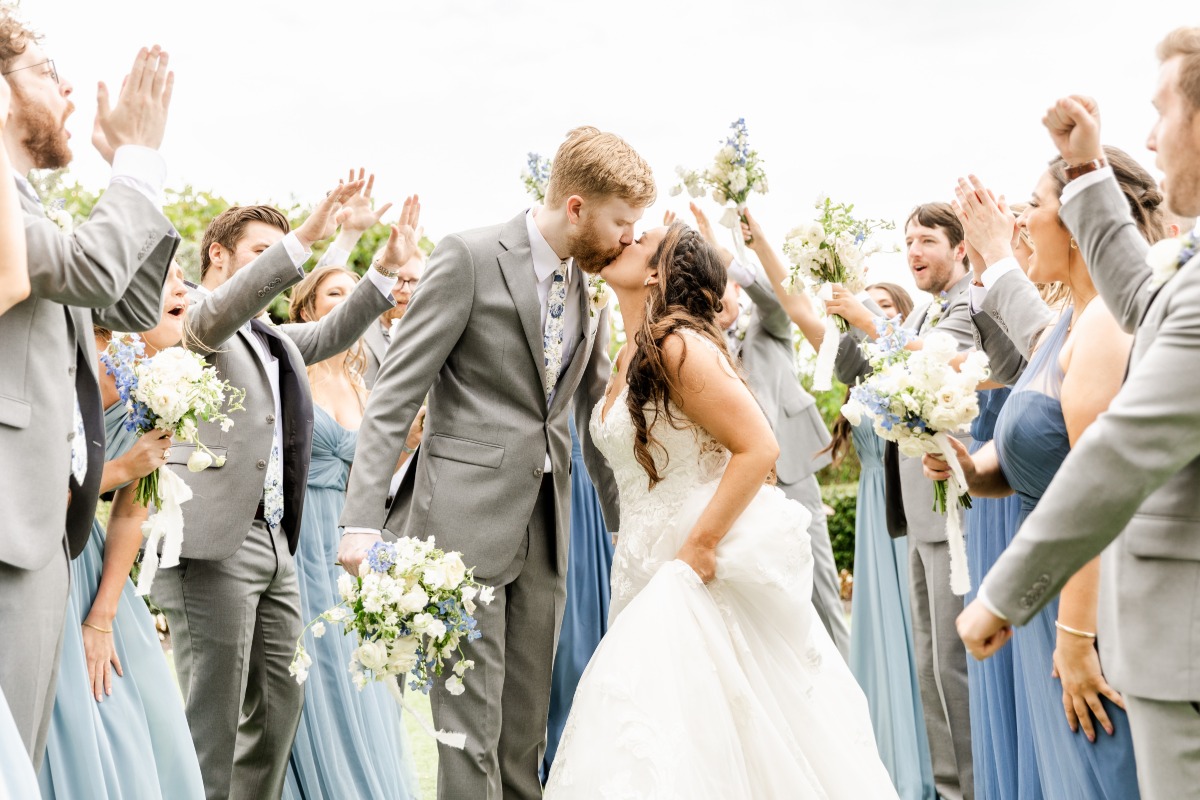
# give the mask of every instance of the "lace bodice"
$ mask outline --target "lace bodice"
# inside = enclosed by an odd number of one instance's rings
[[[681,410],[672,404],[671,409],[675,425],[648,407],[647,417],[658,445],[651,448],[661,481],[651,490],[648,476],[635,458],[633,422],[626,403],[627,386],[616,397],[606,416],[602,415],[607,396],[601,399],[592,413],[589,429],[593,442],[608,461],[619,491],[621,512],[620,529],[613,563],[611,618],[615,616],[662,564],[674,558],[679,539],[673,530],[673,523],[684,502],[700,486],[721,478],[729,458],[729,452],[702,428],[689,422]],[[719,351],[713,344],[695,333],[690,338]]]

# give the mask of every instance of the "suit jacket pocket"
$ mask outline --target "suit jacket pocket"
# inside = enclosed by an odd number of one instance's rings
[[[197,448],[185,443],[174,443],[170,449],[170,456],[167,463],[171,465],[186,466],[190,457]],[[221,466],[216,459],[227,459],[227,448],[220,446],[212,446],[207,448],[210,450],[214,460],[208,469],[219,469]]]
[[[1123,533],[1125,547],[1129,554],[1140,558],[1194,561],[1200,561],[1200,539],[1195,532],[1200,520],[1142,514],[1136,514]]]
[[[450,436],[438,433],[432,436],[423,444],[429,456],[489,468],[499,468],[502,462],[505,450],[503,446]]]
[[[29,426],[31,419],[31,407],[29,403],[13,397],[0,395],[0,424],[15,428],[25,428]]]

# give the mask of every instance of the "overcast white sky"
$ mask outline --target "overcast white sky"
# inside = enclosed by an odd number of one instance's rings
[[[117,87],[139,45],[160,43],[170,51],[177,81],[165,151],[172,186],[187,182],[240,202],[317,198],[351,165],[377,171],[377,196],[388,199],[419,191],[426,230],[435,239],[447,232],[506,220],[528,205],[518,175],[530,149],[551,156],[568,128],[587,123],[621,133],[651,162],[659,181],[660,199],[644,220],[657,225],[665,208],[685,210],[684,198],[668,197],[676,165],[706,166],[731,120],[743,115],[767,167],[772,191],[752,203],[776,244],[788,228],[809,217],[818,192],[856,203],[864,215],[902,220],[915,203],[949,197],[956,176],[972,170],[1012,199],[1025,198],[1053,151],[1039,118],[1054,98],[1071,91],[1092,94],[1101,102],[1106,140],[1153,167],[1144,143],[1154,116],[1149,101],[1156,73],[1155,44],[1174,26],[1200,23],[1192,3],[1160,1],[1011,0],[1000,4],[958,0],[844,0],[837,2],[734,0],[568,2],[564,0],[338,0],[334,2],[110,0],[24,0],[22,14],[46,35],[45,46],[76,91],[74,175],[87,186],[103,186],[108,170],[88,144],[98,79]],[[898,256],[877,264],[870,277],[911,282]]]

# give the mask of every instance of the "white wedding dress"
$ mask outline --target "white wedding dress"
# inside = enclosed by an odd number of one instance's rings
[[[661,418],[652,429],[667,455],[656,459],[662,481],[652,490],[634,455],[634,429],[622,393],[602,421],[603,399],[592,414],[590,433],[610,464],[620,491],[622,519],[613,566],[610,627],[580,681],[545,793],[554,800],[585,798],[653,800],[756,800],[812,798],[895,799],[896,793],[877,753],[865,697],[824,629],[811,602],[813,568],[808,534],[809,512],[774,487],[763,486],[717,548],[717,578],[707,586],[675,554],[718,487],[729,453],[700,427],[675,428]],[[681,425],[688,421],[676,410]]]

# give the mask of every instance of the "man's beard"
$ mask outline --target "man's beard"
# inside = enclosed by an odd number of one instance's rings
[[[66,118],[75,108],[70,102],[62,119],[55,119],[51,112],[44,107],[35,105],[24,98],[14,90],[13,94],[21,117],[24,121],[27,129],[22,144],[38,169],[59,169],[68,166],[73,156],[64,127]]]
[[[605,247],[594,225],[587,222],[581,222],[577,235],[569,242],[570,254],[574,259],[574,263],[587,274],[595,274],[614,261],[622,252],[624,248],[619,244],[612,248]]]

